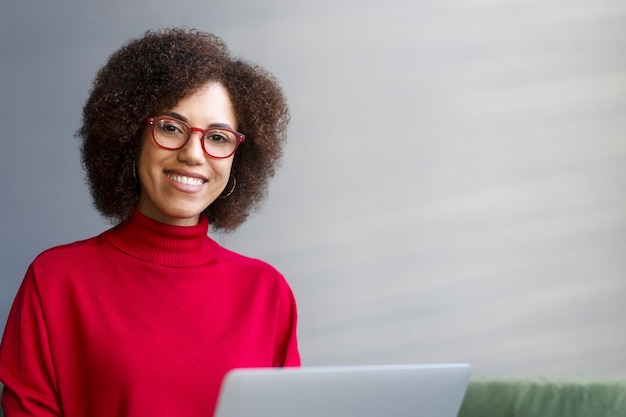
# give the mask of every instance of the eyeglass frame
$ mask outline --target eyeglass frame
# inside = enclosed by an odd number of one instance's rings
[[[168,116],[156,116],[152,117],[147,117],[146,124],[150,126],[151,136],[155,144],[159,147],[166,150],[172,150],[172,151],[181,149],[186,146],[191,138],[192,132],[201,132],[200,140],[201,146],[205,154],[216,159],[225,159],[231,157],[236,152],[238,148],[245,140],[245,135],[239,132],[221,126],[217,127],[216,126],[205,129],[190,126],[188,123],[180,119]],[[155,136],[154,130],[156,122],[163,119],[177,122],[183,124],[188,128],[188,134],[181,146],[175,148],[165,147],[158,142]],[[225,156],[216,156],[209,153],[205,148],[204,139],[207,133],[212,130],[222,130],[234,134],[237,140],[234,148],[232,152]]]

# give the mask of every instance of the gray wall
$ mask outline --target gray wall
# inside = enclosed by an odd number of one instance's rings
[[[73,137],[94,73],[120,44],[150,28],[175,25],[193,26],[221,35],[235,52],[267,67],[279,77],[292,106],[292,122],[286,159],[263,210],[234,234],[215,236],[224,246],[271,262],[287,276],[299,301],[301,349],[305,365],[326,364],[470,361],[478,374],[601,376],[626,376],[626,338],[622,322],[626,314],[626,139],[626,4],[622,1],[411,0],[369,1],[159,1],[56,2],[10,0],[0,3],[0,114],[2,118],[0,250],[0,321],[3,327],[14,294],[31,259],[47,247],[88,237],[109,227],[91,207]]]

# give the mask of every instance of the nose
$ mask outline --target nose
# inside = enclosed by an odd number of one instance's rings
[[[186,162],[191,165],[194,165],[202,163],[205,161],[205,154],[202,145],[203,132],[191,131],[189,139],[185,145],[179,150],[178,155],[179,160]]]

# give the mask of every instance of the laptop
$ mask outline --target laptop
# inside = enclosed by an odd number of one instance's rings
[[[218,399],[215,417],[457,417],[470,378],[471,368],[469,364],[411,364],[407,365],[374,365],[279,368],[236,369],[229,372],[224,379]]]

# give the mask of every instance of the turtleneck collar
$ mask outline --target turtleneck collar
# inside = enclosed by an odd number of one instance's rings
[[[208,238],[208,220],[204,215],[200,215],[200,222],[195,226],[177,226],[161,223],[149,218],[136,210],[130,218],[117,226],[104,233],[104,237],[120,250],[134,257],[147,261],[169,266],[191,266],[204,264],[213,259],[218,246],[216,242]]]

